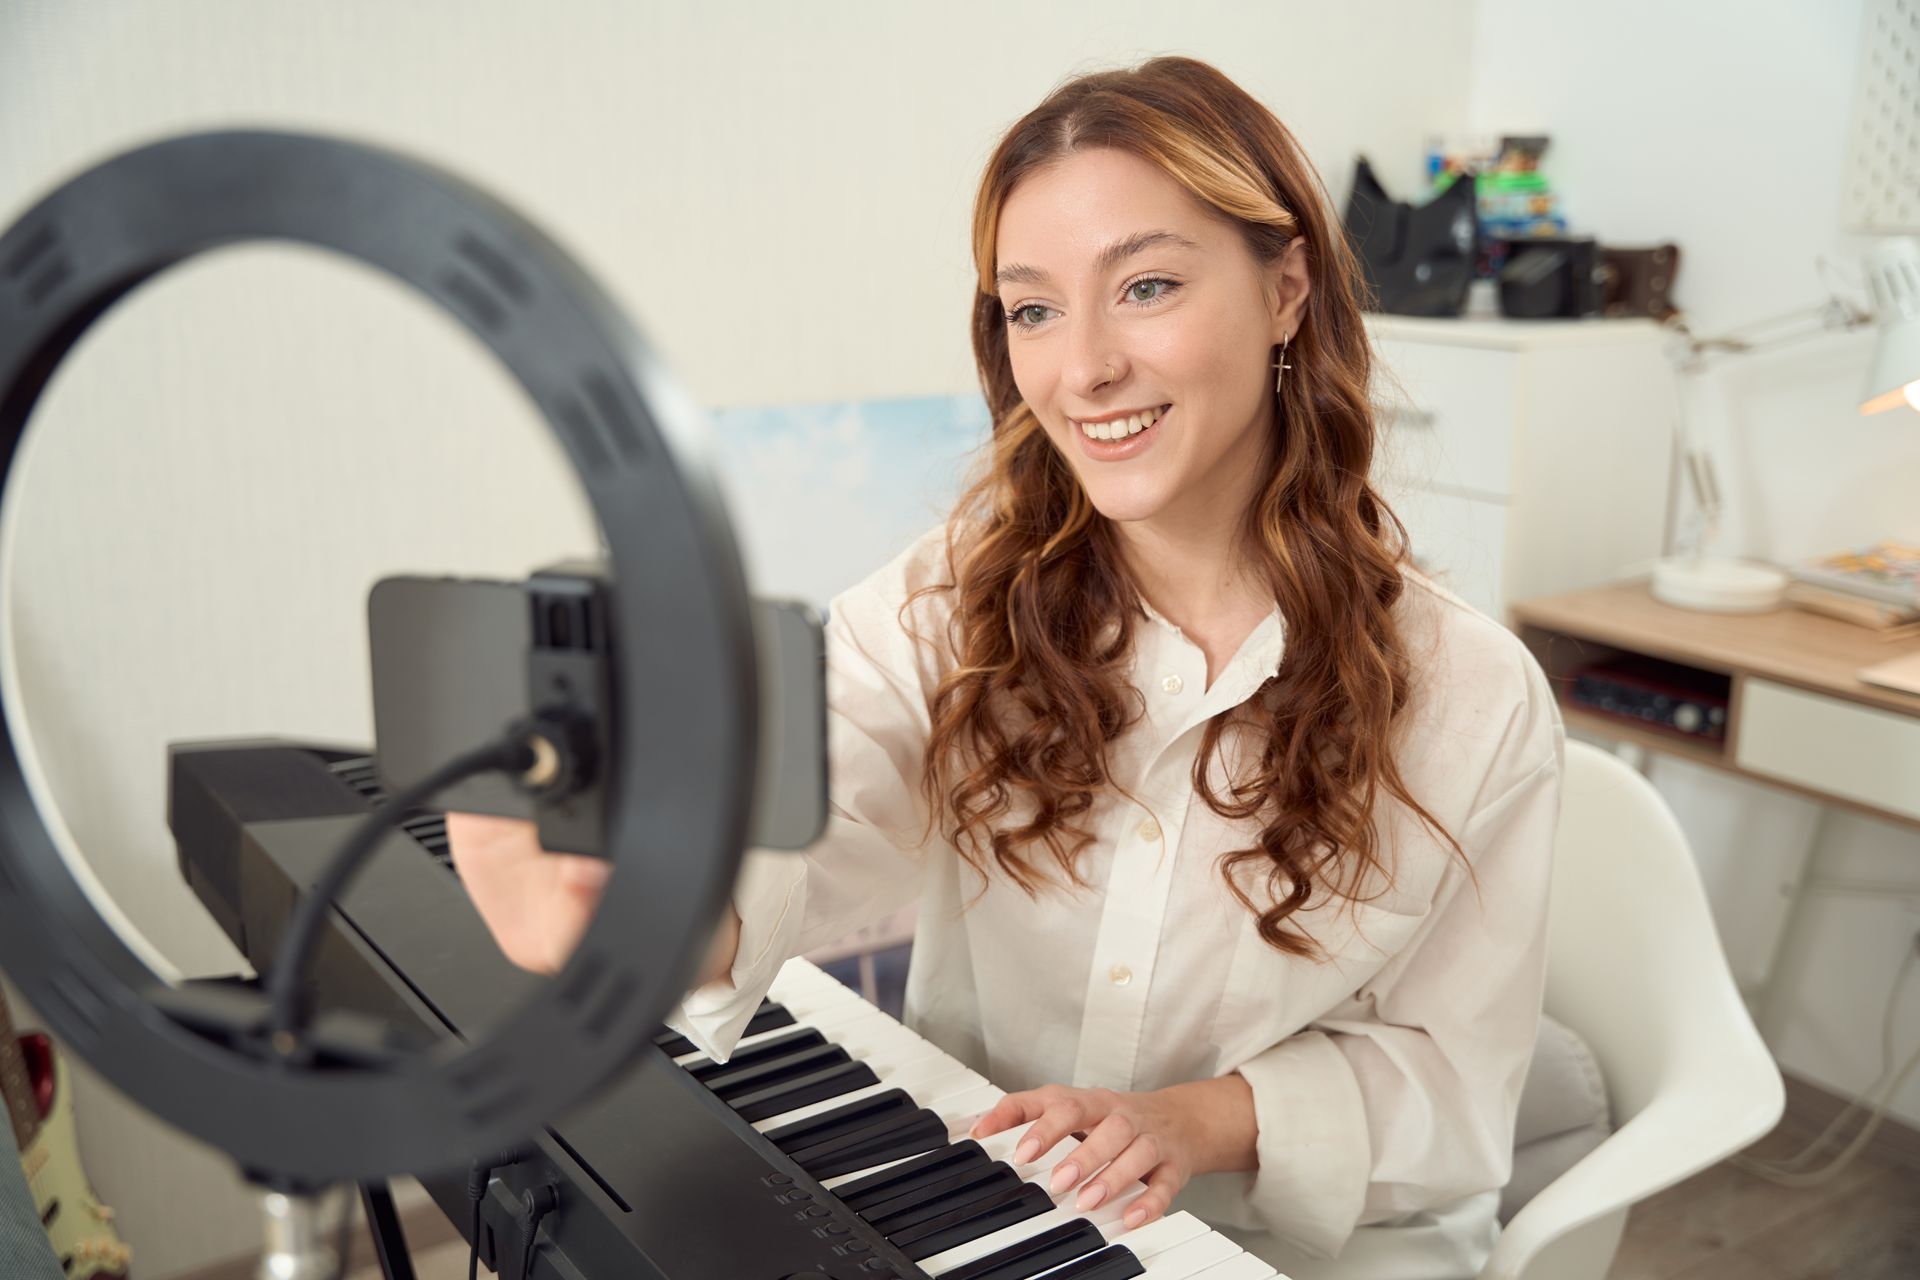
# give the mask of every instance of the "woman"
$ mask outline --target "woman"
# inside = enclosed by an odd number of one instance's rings
[[[949,522],[834,603],[828,633],[833,818],[811,852],[750,857],[706,973],[674,1022],[712,1052],[728,1053],[782,961],[916,900],[921,909],[906,1004],[908,1024],[1012,1093],[975,1127],[980,1136],[1034,1120],[1021,1160],[1078,1131],[1086,1142],[1053,1176],[1061,1200],[1088,1208],[1140,1178],[1149,1187],[1125,1221],[1139,1226],[1180,1201],[1292,1275],[1472,1276],[1485,1261],[1541,1002],[1545,905],[1563,731],[1541,673],[1514,638],[1411,569],[1402,528],[1368,484],[1375,442],[1359,278],[1312,168],[1278,120],[1212,67],[1186,58],[1071,80],[1012,128],[987,166],[975,208],[973,345],[994,424],[984,472]],[[499,940],[517,964],[555,970],[576,942],[598,893],[599,864],[543,856],[522,824],[467,817],[450,825],[457,865]]]

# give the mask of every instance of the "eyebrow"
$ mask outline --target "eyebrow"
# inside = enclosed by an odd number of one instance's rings
[[[1167,245],[1189,249],[1199,249],[1198,243],[1175,232],[1163,229],[1137,232],[1103,248],[1095,259],[1095,271],[1104,274],[1116,265],[1149,248]],[[1050,281],[1050,276],[1040,268],[1018,263],[1001,266],[996,273],[996,285],[1003,286],[1010,283],[1040,285]]]

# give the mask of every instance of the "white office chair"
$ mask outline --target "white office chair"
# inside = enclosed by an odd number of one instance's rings
[[[1748,1015],[1719,944],[1702,883],[1685,838],[1655,787],[1617,758],[1585,743],[1568,741],[1550,908],[1545,1009],[1587,1040],[1604,1076],[1616,1132],[1525,1204],[1509,1222],[1482,1273],[1483,1280],[1602,1280],[1614,1257],[1630,1206],[1739,1151],[1772,1129],[1785,1109],[1781,1074]]]

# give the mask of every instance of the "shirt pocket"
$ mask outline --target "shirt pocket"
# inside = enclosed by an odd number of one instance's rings
[[[1302,958],[1278,951],[1260,937],[1257,916],[1243,908],[1233,942],[1222,999],[1211,1036],[1218,1053],[1215,1074],[1223,1074],[1295,1033],[1348,1000],[1409,943],[1427,917],[1430,908],[1424,905],[1410,911],[1361,902],[1340,901],[1324,903],[1289,917],[1289,928],[1296,922],[1321,944],[1323,956]]]

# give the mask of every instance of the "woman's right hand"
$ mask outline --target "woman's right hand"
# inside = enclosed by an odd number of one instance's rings
[[[597,909],[612,865],[601,858],[546,852],[540,844],[535,822],[460,812],[447,812],[447,832],[454,865],[468,893],[508,961],[526,970],[551,975],[565,966]],[[738,914],[729,902],[697,980],[701,985],[729,974],[735,959],[740,926]]]
[[[612,867],[605,860],[578,855],[547,853],[539,843],[535,822],[460,812],[447,812],[447,831],[454,865],[468,893],[507,959],[517,966],[537,973],[554,974],[565,965],[593,917]]]

